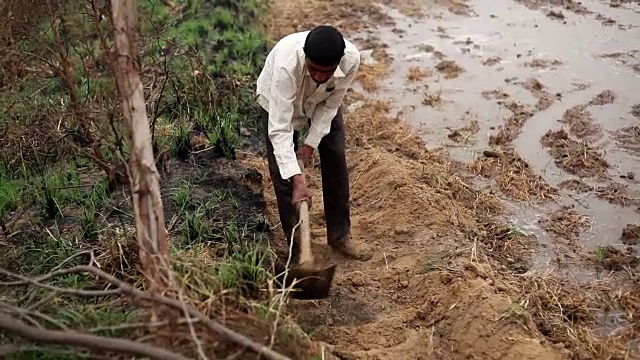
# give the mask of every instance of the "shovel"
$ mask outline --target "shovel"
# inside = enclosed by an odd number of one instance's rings
[[[285,287],[293,285],[292,298],[302,300],[310,300],[326,298],[329,294],[336,268],[335,264],[326,268],[318,268],[314,267],[314,261],[311,250],[311,237],[308,202],[304,200],[300,203],[299,214],[300,248],[299,265],[290,269],[285,280]],[[298,164],[301,170],[303,176],[305,176],[304,169],[304,163],[298,159]],[[277,272],[283,275],[282,271]]]

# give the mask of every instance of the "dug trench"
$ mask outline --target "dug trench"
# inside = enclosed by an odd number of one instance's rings
[[[518,138],[527,122],[562,101],[560,96],[535,79],[515,81],[503,73],[506,83],[530,92],[532,103],[509,101],[509,92],[478,87],[483,76],[470,83],[463,74],[483,72],[483,67],[509,68],[503,59],[514,53],[493,53],[485,38],[476,43],[464,34],[476,31],[484,24],[478,17],[496,19],[515,9],[529,17],[540,7],[517,5],[509,0],[500,1],[506,10],[489,15],[486,1],[450,1],[430,3],[426,9],[410,1],[386,1],[384,7],[366,0],[340,3],[317,1],[312,5],[275,1],[271,6],[273,39],[323,23],[335,23],[365,51],[356,89],[348,94],[346,102],[347,150],[352,196],[352,238],[370,243],[376,250],[373,260],[363,263],[347,261],[330,252],[327,247],[321,205],[312,208],[313,249],[319,263],[338,263],[338,271],[331,295],[327,300],[290,303],[291,315],[312,339],[323,344],[322,358],[355,359],[611,359],[635,358],[638,302],[637,262],[614,262],[607,251],[628,258],[611,246],[595,249],[603,271],[616,271],[616,281],[578,282],[562,273],[544,272],[538,261],[546,246],[552,247],[557,259],[565,257],[563,251],[573,251],[584,266],[585,251],[577,238],[589,222],[570,208],[561,208],[556,217],[550,214],[538,222],[548,231],[541,238],[508,220],[523,214],[512,209],[516,202],[548,203],[559,198],[560,187],[526,157],[518,155]],[[246,153],[241,160],[263,173],[262,191],[266,199],[271,224],[278,224],[275,200],[264,157]],[[521,61],[530,72],[560,66],[562,61],[541,59],[535,58]],[[603,333],[602,313],[617,309],[623,326],[613,326],[614,333]],[[321,181],[317,165],[308,174],[317,205],[322,204]],[[469,101],[470,93],[504,102],[506,109],[495,112],[493,105]],[[483,186],[478,160],[494,166],[482,174],[498,186]],[[494,117],[507,119],[503,126],[477,116],[483,111],[493,111]],[[467,140],[480,131],[494,135],[469,146]],[[415,65],[425,55],[434,61],[433,70]],[[468,150],[484,153],[468,164]],[[449,149],[452,142],[465,145],[462,151]],[[460,124],[458,131],[447,137],[451,124]],[[466,53],[479,64],[473,69],[468,58],[460,61]],[[442,111],[447,105],[460,108],[454,113]],[[458,35],[447,35],[446,26],[457,30]],[[566,94],[587,88],[579,84]],[[420,132],[424,123],[431,128],[429,133]],[[424,31],[431,31],[437,35],[425,38]],[[464,82],[467,92],[457,91]],[[449,49],[440,52],[438,45]]]

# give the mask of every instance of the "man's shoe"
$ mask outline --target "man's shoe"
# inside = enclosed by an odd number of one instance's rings
[[[366,244],[362,243],[355,243],[352,241],[347,241],[347,242],[335,244],[336,245],[330,244],[333,250],[341,254],[346,257],[356,260],[364,262],[370,260],[373,255],[373,251],[371,247]]]

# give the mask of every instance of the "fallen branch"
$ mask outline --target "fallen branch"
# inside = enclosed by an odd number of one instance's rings
[[[0,269],[1,274],[19,279],[22,281],[0,283],[0,285],[20,285],[29,284],[50,289],[61,294],[92,296],[102,296],[108,291],[97,291],[63,288],[41,283],[41,281],[58,276],[73,273],[88,273],[97,277],[111,284],[118,289],[108,290],[110,295],[125,294],[137,299],[157,302],[187,314],[200,322],[211,330],[225,337],[235,343],[253,351],[270,360],[291,360],[291,359],[272,350],[267,346],[254,341],[228,328],[198,311],[198,310],[176,299],[137,289],[93,266],[77,266],[71,268],[58,270],[40,277],[36,279],[32,279]],[[0,330],[5,325],[0,322]]]
[[[29,340],[40,343],[57,344],[82,347],[102,351],[110,351],[132,355],[146,356],[158,360],[189,360],[188,358],[170,351],[146,344],[124,339],[109,338],[68,330],[63,331],[40,329],[26,324],[10,316],[0,313],[0,328],[7,331],[18,335]]]

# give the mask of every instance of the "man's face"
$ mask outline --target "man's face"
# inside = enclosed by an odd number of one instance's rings
[[[306,63],[308,71],[313,81],[320,85],[326,83],[333,75],[337,68],[339,64],[332,66],[326,67],[328,66],[323,66],[315,64],[308,59],[306,59]]]

